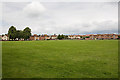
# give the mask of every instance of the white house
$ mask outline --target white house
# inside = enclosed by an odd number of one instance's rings
[[[9,40],[9,39],[8,35],[2,35],[2,40]]]
[[[75,35],[69,35],[68,38],[71,39],[75,39],[76,38]]]
[[[57,39],[57,35],[53,35],[52,34],[51,39]]]
[[[80,35],[75,35],[76,40],[77,39],[80,39],[81,38]]]

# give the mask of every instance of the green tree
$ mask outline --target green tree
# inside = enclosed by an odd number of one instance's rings
[[[57,38],[57,39],[61,39],[61,35],[59,34]]]
[[[86,38],[90,38],[90,36],[86,36]]]
[[[118,39],[120,39],[120,36],[118,36]]]
[[[63,37],[66,39],[68,39],[68,36],[66,35]]]
[[[30,38],[31,34],[31,29],[28,27],[26,27],[23,31],[23,36],[24,40],[26,40]]]
[[[23,38],[23,31],[21,30],[17,30],[16,33],[16,38],[18,38],[18,40],[22,38]]]
[[[61,39],[65,39],[65,37],[62,33],[62,35],[59,34],[57,38],[61,40]],[[66,37],[67,37],[67,36],[66,35]]]
[[[8,31],[9,40],[10,39],[14,40],[13,39],[15,40],[16,38],[16,28],[13,26],[11,26]]]
[[[64,35],[62,33],[61,38],[64,39]]]

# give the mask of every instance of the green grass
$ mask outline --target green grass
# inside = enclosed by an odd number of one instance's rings
[[[49,41],[11,41],[2,42],[3,68],[3,78],[117,78],[118,76],[118,41],[116,40],[91,40],[53,40]]]

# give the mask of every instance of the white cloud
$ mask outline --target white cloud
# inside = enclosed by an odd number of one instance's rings
[[[44,13],[46,9],[45,8],[40,2],[33,2],[29,4],[23,9],[23,13],[27,15],[29,17],[40,17],[38,16],[42,15],[42,13]]]

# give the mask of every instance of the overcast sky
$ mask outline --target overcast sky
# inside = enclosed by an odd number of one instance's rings
[[[90,34],[109,33],[118,33],[118,3],[116,2],[44,2],[32,1],[30,2],[4,2],[2,5],[2,33],[0,33],[1,34],[7,33],[8,30],[10,26],[15,26],[19,31],[19,29],[22,30],[26,27],[30,27],[32,31],[32,34]]]

